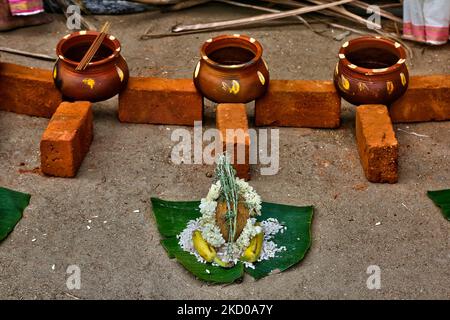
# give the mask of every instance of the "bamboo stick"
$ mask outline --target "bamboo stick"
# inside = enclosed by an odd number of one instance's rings
[[[229,0],[215,0],[213,1],[220,2],[236,6],[254,9],[256,10],[269,12],[274,13],[283,12],[280,10],[278,10],[265,7],[247,4]],[[311,30],[316,33],[318,33],[317,31],[313,29],[309,23],[302,17],[298,15],[294,16],[291,16],[299,20],[304,24]]]
[[[329,8],[354,1],[355,0],[341,0],[330,3],[313,6],[310,6],[303,8],[285,11],[284,12],[264,14],[262,15],[232,20],[215,22],[202,24],[186,25],[181,25],[177,26],[172,29],[173,32],[178,32],[196,30],[202,30],[217,27],[229,27],[239,25],[244,25],[289,17],[306,13],[311,12],[317,11]]]
[[[400,18],[383,9],[379,6],[380,10],[380,16],[381,16],[392,21],[400,23],[403,23],[403,20]],[[348,4],[350,5],[358,8],[365,9],[365,10],[370,7],[370,5],[362,1],[358,0],[355,1]],[[331,2],[328,0],[327,0],[327,2]]]
[[[176,37],[195,34],[204,33],[221,30],[238,30],[241,28],[238,26],[229,27],[225,26],[226,27],[219,27],[201,30],[196,30],[173,33],[175,32],[166,32],[150,34],[147,32],[140,36],[140,40],[146,40],[163,38],[168,37]],[[259,24],[247,25],[247,28],[272,27],[276,27],[297,24],[303,24],[300,20],[285,21],[287,22],[273,20],[275,21],[268,21],[263,25]]]
[[[167,7],[163,7],[161,10],[163,13],[177,11],[189,8],[203,4],[207,3],[214,0],[186,0],[188,1],[183,1],[176,4],[171,5]]]
[[[375,23],[365,19],[357,15],[350,12],[344,8],[342,7],[338,7],[334,6],[329,9],[331,10],[344,15],[350,18],[354,21],[367,26],[367,27],[371,26],[375,29],[380,29],[378,28],[382,27]],[[306,0],[309,2],[313,3],[317,5],[322,5],[326,3],[328,3],[327,2],[315,0]]]

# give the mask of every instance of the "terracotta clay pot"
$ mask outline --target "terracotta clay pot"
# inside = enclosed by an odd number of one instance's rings
[[[206,41],[201,48],[201,58],[194,70],[194,82],[197,89],[207,98],[218,103],[247,103],[263,95],[267,90],[269,83],[269,73],[268,68],[265,62],[262,58],[262,48],[259,42],[254,39],[244,35],[239,35],[222,35]]]
[[[120,53],[121,49],[119,41],[113,36],[107,35],[95,56],[85,70],[81,71],[76,71],[75,69],[99,32],[93,31],[81,31],[67,35],[61,39],[57,45],[56,51],[58,58],[53,70],[53,76],[56,87],[59,89],[64,97],[70,100],[87,101],[95,102],[109,99],[119,93],[126,85],[129,75],[128,66]]]
[[[360,37],[344,43],[339,52],[339,60],[336,66],[334,74],[334,83],[341,96],[347,101],[355,105],[368,104],[380,104],[389,105],[403,95],[407,89],[409,81],[409,75],[406,63],[406,53],[403,47],[399,43],[379,37]]]

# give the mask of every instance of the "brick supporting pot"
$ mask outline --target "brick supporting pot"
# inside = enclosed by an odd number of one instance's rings
[[[283,80],[271,80],[268,90],[264,96],[256,100],[255,105],[255,124],[258,126],[282,126],[299,127],[322,128],[336,128],[340,126],[341,99],[337,93],[332,81]]]
[[[203,109],[203,98],[197,91],[191,79],[173,79],[151,78],[130,78],[126,89],[119,94],[119,118],[121,122],[155,124],[186,125],[193,126],[195,121],[201,121]]]
[[[381,183],[396,183],[398,180],[398,144],[389,115],[387,107],[383,105],[363,105],[356,108],[356,136],[360,158],[366,177],[370,182]]]
[[[250,136],[248,130],[248,122],[245,104],[218,104],[216,112],[216,126],[220,133],[222,145],[224,150],[228,150],[232,155],[232,163],[237,173],[238,177],[246,180],[250,180],[250,166],[249,162],[250,154]]]
[[[431,75],[429,76],[417,76],[411,77],[408,89],[403,97],[402,97],[390,106],[390,115],[393,123],[412,122],[437,121],[450,120],[450,75]]]
[[[93,116],[90,102],[76,102],[74,103],[62,102],[51,119],[47,128],[44,133],[40,144],[41,156],[41,171],[45,174],[60,177],[74,177],[76,174],[85,156],[89,150],[93,137]]]
[[[58,106],[62,101],[61,95],[54,85],[51,71],[28,67],[7,63],[0,63],[0,110],[35,116],[50,118],[53,114]]]

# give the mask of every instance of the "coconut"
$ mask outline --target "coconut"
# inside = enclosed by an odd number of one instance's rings
[[[219,227],[222,235],[224,239],[228,242],[230,241],[229,236],[229,223],[226,218],[227,210],[227,206],[226,201],[221,201],[217,203],[216,216],[216,223]],[[234,240],[238,240],[237,239],[246,225],[247,221],[250,217],[250,213],[244,201],[239,199],[237,216],[235,237]]]

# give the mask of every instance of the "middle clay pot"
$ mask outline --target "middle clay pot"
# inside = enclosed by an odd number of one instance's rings
[[[247,103],[256,99],[263,95],[267,90],[269,83],[269,72],[266,64],[262,57],[262,48],[259,42],[249,36],[234,34],[236,35],[223,35],[207,40],[201,48],[201,58],[194,70],[194,83],[197,89],[207,98],[217,103]]]

